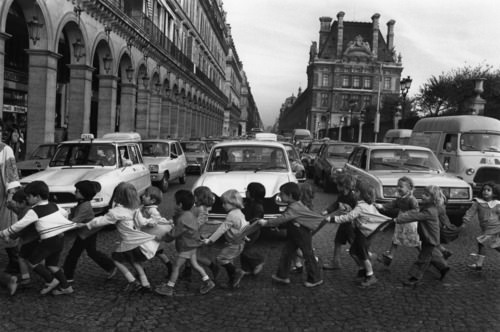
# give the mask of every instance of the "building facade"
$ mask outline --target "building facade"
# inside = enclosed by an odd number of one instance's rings
[[[25,136],[25,151],[31,151],[39,144],[77,138],[83,133],[90,132],[97,136],[113,131],[137,131],[144,137],[159,138],[222,135],[225,114],[230,96],[228,92],[226,73],[226,60],[229,54],[228,32],[221,0],[50,0],[5,0],[0,2],[0,86],[0,102],[3,106],[2,118],[8,127],[18,127]]]

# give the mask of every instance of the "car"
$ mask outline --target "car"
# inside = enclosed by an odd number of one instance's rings
[[[338,172],[335,170],[343,168],[350,154],[358,143],[333,141],[327,140],[329,141],[324,141],[314,161],[314,181],[316,185],[322,185],[325,192],[336,191],[336,179]]]
[[[309,178],[313,178],[314,174],[314,161],[323,143],[322,141],[313,141],[306,145],[301,154],[301,161],[305,168],[307,177]]]
[[[210,151],[206,142],[199,140],[192,141],[191,140],[187,141],[181,141],[180,143],[185,154],[187,163],[187,167],[186,172],[193,173],[197,173],[201,174],[207,161],[208,157]]]
[[[141,151],[137,142],[123,141],[111,139],[94,139],[92,134],[83,134],[80,140],[65,141],[59,144],[47,168],[44,170],[21,179],[21,184],[25,185],[34,181],[44,181],[49,187],[49,201],[56,203],[60,207],[68,210],[78,204],[75,195],[75,184],[82,180],[90,180],[99,182],[102,190],[92,199],[91,205],[97,215],[107,212],[111,203],[114,189],[121,182],[128,182],[134,185],[140,195],[151,185],[149,170],[143,161]]]
[[[436,156],[430,149],[423,147],[385,143],[361,143],[353,149],[344,167],[346,172],[372,184],[375,189],[377,203],[386,203],[395,199],[397,194],[397,180],[405,175],[414,181],[414,196],[420,201],[425,188],[430,185],[435,185],[439,186],[447,198],[446,210],[451,220],[457,225],[461,223],[461,218],[472,203],[472,189],[468,182],[446,173]],[[396,211],[390,211],[390,215],[395,215]]]
[[[36,173],[43,170],[48,166],[49,162],[53,155],[59,143],[48,143],[40,145],[32,152],[28,158],[23,161],[16,162],[20,178]]]
[[[187,165],[186,157],[179,142],[175,140],[153,139],[149,139],[139,141],[142,151],[143,160],[149,169],[152,183],[160,188],[163,192],[167,192],[170,182],[178,179],[180,184],[184,184],[185,180]]]
[[[222,141],[222,139],[220,138],[209,137],[201,139],[206,142],[207,145],[209,150],[216,144]]]
[[[278,195],[280,186],[289,182],[299,182],[292,170],[285,147],[279,142],[269,141],[243,140],[241,141],[228,141],[219,143],[212,148],[208,161],[203,172],[193,185],[193,190],[200,186],[206,186],[215,194],[216,200],[209,214],[209,220],[224,220],[227,213],[223,208],[220,198],[223,193],[230,189],[235,189],[245,198],[248,184],[252,182],[259,182],[265,186],[266,192],[264,203],[264,218],[269,219],[279,216],[285,209],[286,205],[282,203]]]
[[[289,160],[291,165],[292,171],[295,175],[299,183],[305,182],[307,178],[305,168],[295,147],[292,143],[281,143],[284,145],[288,155]]]

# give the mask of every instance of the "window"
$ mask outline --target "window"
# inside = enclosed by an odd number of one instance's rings
[[[349,76],[345,75],[343,75],[342,78],[342,86],[343,88],[347,88],[350,87]]]
[[[371,98],[372,100],[372,96],[368,95],[366,95],[362,97],[362,101],[365,106],[371,105],[372,103]]]
[[[329,79],[330,75],[327,73],[323,73],[322,76],[322,86],[327,86],[331,85],[329,83]]]
[[[391,81],[391,77],[384,77],[384,89],[386,90],[390,90],[392,87]]]
[[[359,89],[361,87],[360,82],[360,77],[358,76],[353,76],[353,81],[352,86],[353,88],[357,88]]]
[[[342,95],[342,102],[341,107],[347,107],[349,106],[350,96],[348,95]]]
[[[366,89],[372,89],[372,81],[371,77],[365,77],[363,81],[363,88]]]
[[[328,99],[329,101],[328,95],[327,93],[321,93],[321,107],[328,107]]]

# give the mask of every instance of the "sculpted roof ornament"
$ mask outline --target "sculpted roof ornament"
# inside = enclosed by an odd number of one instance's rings
[[[343,54],[346,56],[371,56],[371,51],[369,43],[363,40],[363,38],[361,35],[357,35],[354,39],[347,44],[347,47]]]

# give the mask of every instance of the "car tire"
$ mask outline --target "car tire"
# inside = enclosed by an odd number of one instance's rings
[[[181,184],[185,184],[186,182],[186,177],[185,173],[180,177],[179,178],[179,183]]]
[[[162,180],[159,183],[160,190],[164,193],[167,192],[169,185],[169,179],[168,174],[164,174],[164,176]]]

